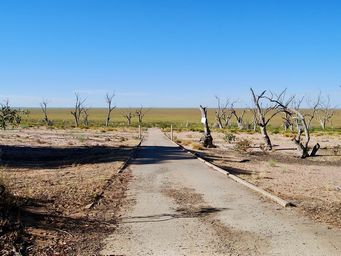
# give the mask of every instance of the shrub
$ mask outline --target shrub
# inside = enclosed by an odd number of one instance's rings
[[[223,138],[224,140],[225,141],[229,143],[231,143],[235,141],[236,141],[236,136],[234,134],[230,133],[226,133]]]
[[[274,167],[278,166],[277,165],[277,161],[273,159],[272,159],[268,160],[268,162],[269,166]]]
[[[198,143],[191,143],[191,145],[192,149],[199,150],[203,150],[204,148],[202,144]]]
[[[263,152],[267,152],[267,147],[265,143],[261,143],[259,146],[259,147]]]
[[[247,139],[243,139],[238,141],[237,141],[234,147],[235,150],[241,153],[247,153],[251,146],[251,141]]]
[[[119,142],[123,142],[129,139],[126,138],[124,137],[120,137],[118,138]]]
[[[1,104],[0,111],[0,129],[1,127],[4,131],[9,125],[19,125],[21,121],[21,115],[22,113],[26,114],[26,112],[21,110],[11,108],[8,104],[8,102],[4,103],[6,104]]]
[[[333,147],[332,150],[333,154],[336,156],[341,155],[341,145],[337,145]]]

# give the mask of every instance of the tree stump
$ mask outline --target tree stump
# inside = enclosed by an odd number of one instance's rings
[[[202,143],[204,147],[208,148],[212,148],[216,147],[213,145],[213,138],[212,138],[208,124],[207,115],[207,107],[204,107],[200,105],[200,109],[202,118],[201,121],[203,125],[204,129],[204,136],[201,140]]]

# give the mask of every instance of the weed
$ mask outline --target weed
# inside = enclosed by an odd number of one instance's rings
[[[181,144],[182,142],[182,140],[177,138],[174,138],[174,141],[177,143]]]
[[[85,142],[87,139],[88,138],[83,135],[81,135],[76,139],[80,140],[78,141],[82,143]]]
[[[259,146],[259,147],[263,152],[267,152],[267,147],[265,143],[261,143]]]
[[[38,138],[37,140],[36,138],[36,143],[41,144],[43,144],[46,143]]]
[[[191,143],[192,150],[193,149],[198,150],[202,150],[205,148],[199,143]]]
[[[186,140],[182,140],[181,144],[182,142],[182,145],[187,146],[191,144],[191,141]]]
[[[272,167],[276,167],[277,165],[277,161],[274,159],[269,159],[268,162],[269,166]]]
[[[123,142],[129,139],[126,138],[124,137],[120,137],[118,138],[119,142]]]
[[[238,141],[237,141],[234,147],[234,151],[235,150],[240,153],[244,153],[248,152],[251,146],[251,141],[247,139],[243,139]]]
[[[333,154],[336,156],[341,155],[341,145],[337,145],[333,147],[332,150]]]
[[[226,133],[223,138],[224,140],[225,141],[229,143],[231,143],[235,141],[236,141],[236,136],[234,134],[230,133]]]

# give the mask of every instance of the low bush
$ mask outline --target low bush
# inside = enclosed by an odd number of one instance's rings
[[[236,141],[236,135],[235,135],[231,133],[226,133],[223,138],[224,140],[225,141],[229,143],[231,143],[235,141]]]
[[[197,150],[201,150],[205,149],[202,144],[198,143],[191,143],[191,145],[192,149]]]
[[[244,153],[248,152],[251,147],[251,141],[247,139],[243,139],[241,140],[240,140],[235,143],[234,150],[238,151],[236,152]]]
[[[333,154],[336,156],[341,155],[341,145],[337,145],[333,147],[332,150]]]

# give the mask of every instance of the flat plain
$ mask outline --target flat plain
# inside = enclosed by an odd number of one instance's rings
[[[180,127],[184,127],[192,125],[196,126],[200,125],[200,121],[201,117],[199,108],[145,108],[146,113],[143,120],[146,125],[154,124],[158,125],[168,125],[172,124]],[[72,108],[50,108],[48,111],[49,117],[52,121],[72,123],[74,118],[71,114]],[[107,110],[104,108],[94,108],[89,110],[89,118],[90,124],[99,125],[104,125]],[[123,114],[130,110],[134,115],[135,108],[127,109],[129,108],[117,108],[112,113],[112,121],[114,125],[123,125],[127,122],[123,115]],[[30,113],[29,116],[23,118],[24,123],[37,123],[42,121],[43,114],[40,108],[29,108]],[[332,121],[328,126],[338,129],[341,129],[341,109],[336,109]],[[281,126],[283,121],[283,115],[277,115],[270,123],[271,126],[276,128]],[[251,123],[252,119],[252,115],[250,111],[246,109],[237,109],[237,113],[245,112],[244,121]],[[208,120],[212,125],[215,121],[214,112],[215,114],[215,108],[208,108]],[[318,120],[314,120],[312,124],[313,126],[318,128],[319,124]],[[132,121],[135,125],[137,122],[136,118],[133,118]],[[303,111],[308,114],[311,110],[307,109]],[[232,123],[234,122],[234,118],[232,118]]]

